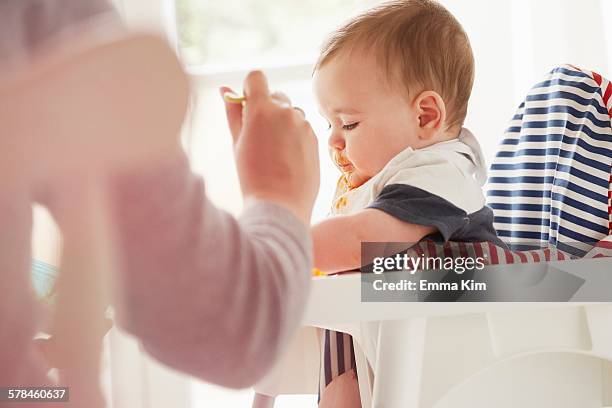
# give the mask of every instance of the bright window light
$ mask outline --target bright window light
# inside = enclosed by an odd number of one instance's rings
[[[312,59],[327,34],[342,21],[351,16],[367,2],[354,0],[304,0],[300,1],[288,0],[273,1],[261,0],[176,0],[176,12],[179,47],[186,63],[190,65],[231,66],[242,66],[267,65],[272,61],[280,61],[290,63]]]

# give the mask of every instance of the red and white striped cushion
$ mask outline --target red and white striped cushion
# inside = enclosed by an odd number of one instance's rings
[[[436,257],[468,257],[473,258],[480,257],[485,259],[485,263],[490,265],[503,264],[535,263],[549,261],[559,261],[575,259],[575,257],[558,249],[553,247],[535,250],[519,251],[512,251],[490,243],[484,242],[448,242],[444,244],[439,244],[426,240],[418,243],[408,250],[417,256]]]

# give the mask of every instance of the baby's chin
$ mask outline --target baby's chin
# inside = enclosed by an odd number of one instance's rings
[[[348,183],[350,189],[354,189],[359,187],[368,181],[371,177],[368,177],[364,175],[359,174],[358,172],[351,172],[349,173],[345,173],[345,177]]]

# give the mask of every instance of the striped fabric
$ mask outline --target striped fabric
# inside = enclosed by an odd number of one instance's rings
[[[486,265],[510,264],[533,263],[552,261],[559,261],[568,260],[574,258],[571,254],[566,253],[554,247],[521,251],[515,251],[495,245],[489,242],[448,242],[441,245],[429,240],[424,240],[411,247],[407,252],[411,257],[416,257],[421,256],[442,258],[449,257],[453,258],[468,257],[473,259],[478,257],[484,258]]]
[[[609,225],[609,229],[611,236],[612,234],[612,176],[611,174],[610,181],[610,186],[608,196],[608,201]]]
[[[48,299],[52,296],[54,283],[57,275],[57,268],[45,262],[36,259],[32,259],[31,267],[32,269],[31,273],[32,283],[36,294],[39,299]]]
[[[500,237],[517,249],[532,245],[540,246],[545,243],[578,256],[583,256],[597,242],[609,235],[612,224],[610,205],[610,192],[612,181],[612,132],[610,124],[612,109],[612,84],[597,74],[566,65],[552,70],[542,81],[533,87],[511,121],[490,171],[487,189],[487,203],[495,213],[495,226]]]
[[[570,67],[585,73],[593,78],[600,87],[603,103],[607,110],[612,124],[612,82],[603,77],[598,73],[591,71],[585,71],[573,66]],[[609,235],[604,241],[600,241],[599,246],[605,246],[610,252],[610,245],[612,233],[612,171],[609,180],[608,202],[609,230]]]
[[[593,249],[584,257],[586,258],[593,258],[608,257],[612,257],[612,235],[609,235],[607,238],[597,243]]]
[[[320,364],[321,370],[319,378],[319,400],[326,386],[335,378],[351,370],[356,370],[355,354],[352,336],[346,333],[329,330],[324,330],[322,342],[323,344],[323,351]]]

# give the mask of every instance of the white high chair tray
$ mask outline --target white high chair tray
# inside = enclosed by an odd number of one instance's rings
[[[447,392],[444,387],[472,377],[497,361],[509,361],[518,356],[545,350],[551,352],[543,358],[557,358],[555,352],[569,352],[563,361],[570,367],[580,367],[569,360],[580,353],[610,360],[612,333],[610,329],[611,303],[584,301],[586,292],[593,294],[593,282],[588,280],[573,294],[573,302],[447,302],[433,303],[405,302],[361,302],[361,273],[334,276],[313,278],[311,293],[302,323],[305,327],[300,330],[294,341],[275,368],[255,389],[262,394],[317,393],[320,353],[318,336],[312,326],[346,332],[354,337],[363,406],[421,407],[426,406]],[[436,372],[436,380],[432,382],[430,376],[422,377],[421,367],[425,364],[436,364],[435,355],[425,351],[427,342],[455,334],[465,337],[455,351],[474,357],[473,362],[456,361],[444,370]],[[610,273],[610,258],[595,258],[571,261],[549,262],[550,267],[581,277],[592,277]],[[522,360],[518,359],[507,367],[514,367],[515,372],[523,372]],[[575,371],[580,379],[591,371]],[[448,396],[452,404],[458,401],[452,393]],[[425,333],[432,331],[434,337],[430,338]],[[385,347],[376,347],[379,342],[385,343]],[[558,375],[562,376],[568,370],[561,370]],[[399,367],[395,361],[405,361]],[[541,367],[551,366],[547,361]]]
[[[403,319],[411,317],[421,317],[493,312],[511,310],[584,306],[598,302],[480,302],[361,302],[361,273],[351,273],[326,277],[313,277],[309,301],[302,322],[305,325],[343,331],[363,322]],[[611,263],[609,257],[566,261],[550,262],[550,266],[560,270],[570,272],[575,275],[587,277],[591,274],[610,273]],[[587,287],[581,287],[574,296],[577,300]]]

